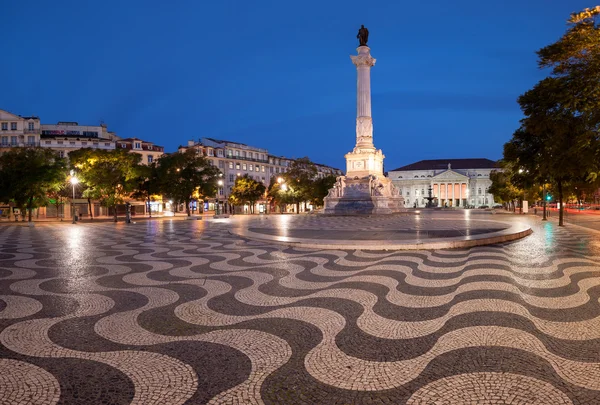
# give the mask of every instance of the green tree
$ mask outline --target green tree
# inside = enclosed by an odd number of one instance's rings
[[[71,195],[71,185],[66,181],[62,183],[57,183],[56,187],[49,189],[47,196],[50,204],[54,205],[56,209],[57,215],[60,216],[60,210],[69,196]],[[61,219],[62,222],[62,216]]]
[[[125,198],[129,196],[136,186],[136,181],[139,176],[138,172],[140,168],[141,155],[121,149],[111,150],[102,150],[86,148],[69,152],[69,161],[81,182],[91,189],[90,193],[100,199],[101,203],[107,207],[114,207],[114,221],[117,222],[117,204],[123,203]]]
[[[184,202],[186,207],[186,213],[190,217],[190,202],[194,199],[199,199],[208,196],[215,196],[217,189],[217,182],[221,173],[216,167],[211,165],[209,160],[199,154],[193,149],[189,149],[183,153],[175,153],[161,156],[158,161],[157,170],[157,177],[159,180],[161,191],[177,202]]]
[[[152,216],[150,203],[161,193],[161,182],[158,173],[158,168],[156,162],[153,162],[147,166],[141,165],[138,171],[138,178],[136,181],[138,185],[132,194],[132,198],[139,200],[145,201],[148,209],[150,219]]]
[[[287,195],[292,200],[290,201],[296,204],[296,212],[300,212],[300,203],[303,202],[305,203],[312,200],[314,195],[314,189],[313,185],[318,173],[316,166],[306,157],[297,159],[291,163],[286,173],[281,176],[285,179],[288,189]]]
[[[560,204],[559,219],[559,225],[564,226],[564,188],[571,182],[586,178],[592,169],[595,162],[595,155],[597,148],[597,134],[586,126],[586,118],[570,110],[567,105],[569,88],[565,78],[546,78],[540,82],[531,90],[519,97],[519,103],[526,116],[522,121],[522,131],[517,131],[521,136],[519,145],[521,155],[517,154],[519,164],[528,168],[531,175],[540,182],[548,181],[556,185],[557,197]],[[505,160],[515,162],[514,156],[507,156],[505,147]],[[515,142],[515,135],[510,143]]]
[[[494,195],[494,198],[503,203],[512,204],[523,192],[510,182],[510,174],[504,171],[497,171],[495,170],[490,173],[490,179],[492,183],[488,190],[488,192]]]
[[[254,214],[254,204],[265,194],[266,188],[262,183],[255,180],[247,174],[244,175],[237,178],[231,192],[232,201],[244,204],[248,204],[250,207],[250,213]]]
[[[321,207],[324,203],[324,199],[328,194],[329,190],[332,188],[336,181],[336,176],[332,175],[328,175],[328,176],[316,179],[313,183],[311,199],[311,204],[316,207]]]
[[[597,19],[600,14],[600,5],[590,9],[585,9],[580,12],[572,13],[567,22],[569,28],[566,32],[558,41],[543,48],[537,52],[539,66],[543,68],[551,68],[553,77],[564,79],[568,88],[564,102],[566,108],[575,113],[581,115],[592,125],[596,127],[600,121],[600,26]]]
[[[280,206],[280,212],[284,212],[283,206],[291,201],[288,194],[288,188],[284,178],[280,176],[272,176],[267,191],[267,199],[270,206]]]
[[[48,193],[58,189],[66,180],[67,171],[65,160],[58,157],[53,150],[41,148],[14,148],[0,156],[0,200],[11,201],[23,211],[28,210],[28,221],[32,222],[32,210],[37,207],[45,205],[48,201]]]

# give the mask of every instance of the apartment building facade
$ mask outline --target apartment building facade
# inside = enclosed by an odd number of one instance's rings
[[[150,164],[154,162],[164,154],[164,147],[156,145],[151,142],[145,141],[138,138],[125,138],[117,140],[117,147],[121,149],[125,149],[132,153],[136,153],[141,155],[142,157],[141,163],[146,165]]]
[[[183,152],[188,149],[194,149],[204,156],[223,173],[223,185],[218,192],[218,200],[222,202],[227,200],[235,183],[237,177],[247,175],[268,187],[272,178],[287,172],[294,159],[270,154],[267,149],[229,141],[210,138],[201,138],[199,142],[189,141],[187,147],[180,147],[178,151]],[[330,174],[338,176],[342,174],[341,170],[320,164],[316,164],[319,178]],[[265,200],[260,200],[254,212],[263,212],[267,209]],[[210,210],[213,206],[211,201],[206,208]]]

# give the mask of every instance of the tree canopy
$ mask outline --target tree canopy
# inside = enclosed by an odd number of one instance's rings
[[[159,180],[159,187],[162,192],[177,202],[181,202],[185,203],[187,216],[191,216],[189,204],[192,200],[216,195],[217,189],[217,182],[221,173],[217,167],[211,165],[209,160],[199,154],[193,149],[188,149],[186,152],[164,155],[159,158],[156,175]]]
[[[28,219],[31,223],[32,215],[32,209],[44,205],[48,202],[48,194],[54,190],[59,190],[66,180],[67,172],[65,160],[58,157],[53,150],[39,148],[14,148],[0,156],[0,200],[13,201],[15,205],[21,209],[27,209],[29,213]]]
[[[572,14],[567,31],[558,41],[545,47],[538,51],[538,65],[543,68],[551,68],[551,75],[538,83],[530,90],[519,97],[518,101],[525,116],[521,123],[521,128],[514,133],[512,139],[504,146],[504,162],[511,168],[510,182],[519,188],[526,189],[534,183],[541,184],[548,182],[555,184],[560,206],[559,225],[563,226],[563,191],[569,184],[586,178],[595,179],[599,169],[600,145],[600,31],[596,22],[600,7]],[[517,173],[526,175],[519,177]]]
[[[85,148],[69,152],[69,161],[80,181],[86,184],[90,188],[90,193],[99,198],[103,205],[114,208],[114,221],[117,222],[117,214],[116,205],[122,203],[125,197],[129,196],[136,187],[139,174],[141,155],[129,152],[123,149],[107,150]]]
[[[234,205],[247,204],[250,206],[250,212],[254,214],[254,204],[265,194],[266,188],[262,183],[254,179],[247,174],[243,176],[239,176],[236,180],[231,192],[230,202]],[[235,204],[236,201],[239,204]]]

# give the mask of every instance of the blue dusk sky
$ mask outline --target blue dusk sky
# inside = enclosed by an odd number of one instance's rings
[[[11,1],[2,3],[0,108],[21,115],[38,115],[44,124],[75,120],[83,125],[96,125],[102,120],[121,137],[138,137],[164,146],[169,153],[192,138],[211,137],[267,148],[271,154],[293,157],[309,156],[311,160],[345,169],[344,156],[355,144],[356,71],[348,55],[356,53],[358,29],[362,23],[370,30],[369,45],[377,63],[371,72],[372,102],[375,146],[384,150],[386,171],[422,159],[502,157],[502,147],[518,126],[521,113],[515,99],[547,74],[537,68],[535,51],[559,38],[565,31],[569,13],[597,5],[593,0],[508,0],[488,2],[466,0],[448,1],[231,1],[225,0],[129,1]]]

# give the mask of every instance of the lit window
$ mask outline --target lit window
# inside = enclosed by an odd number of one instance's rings
[[[247,170],[247,164],[245,163],[242,164],[242,169],[245,170]]]
[[[255,171],[258,172],[260,171],[259,165],[255,165]]]
[[[249,171],[253,171],[253,165],[251,164],[249,164]]]
[[[264,172],[265,172],[265,166],[263,165],[261,165],[261,171]]]
[[[238,157],[240,157],[240,151],[238,150],[235,151],[235,156]]]
[[[240,168],[240,163],[236,163],[236,169],[239,170]]]
[[[228,167],[231,169],[233,169],[233,162],[228,162]]]

